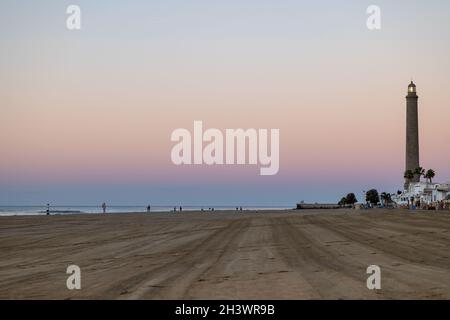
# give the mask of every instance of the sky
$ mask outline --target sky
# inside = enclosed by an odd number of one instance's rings
[[[104,202],[120,205],[142,204],[167,205],[240,205],[293,206],[298,202],[335,202],[351,191],[361,200],[364,189],[376,188],[380,191],[394,192],[403,187],[405,140],[405,115],[407,87],[412,78],[418,86],[421,166],[436,170],[436,181],[450,182],[450,83],[450,1],[391,1],[207,0],[97,1],[1,0],[0,8],[0,205],[77,204],[97,204]],[[259,176],[259,166],[175,166],[169,156],[174,145],[169,138],[175,129],[186,128],[192,132],[194,120],[201,120],[205,129],[280,129],[280,169],[276,176]],[[71,3],[81,7],[81,30],[68,30],[66,9]],[[368,5],[381,7],[381,30],[369,30],[366,25]]]

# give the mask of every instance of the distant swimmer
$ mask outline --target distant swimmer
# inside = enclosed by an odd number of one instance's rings
[[[104,201],[101,206],[103,210],[103,213],[106,213],[106,204]]]

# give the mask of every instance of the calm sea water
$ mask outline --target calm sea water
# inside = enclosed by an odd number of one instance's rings
[[[25,215],[46,215],[47,206],[0,206],[0,216]],[[50,213],[53,215],[59,214],[63,215],[70,214],[97,214],[102,213],[102,208],[99,206],[50,206]],[[107,213],[126,213],[147,212],[146,206],[107,206]],[[292,206],[280,207],[246,207],[242,206],[243,210],[279,210],[292,209]],[[174,210],[174,206],[151,206],[151,212],[170,212]],[[213,207],[211,206],[183,206],[183,211],[200,211],[202,208],[206,211]],[[214,210],[236,210],[236,207],[228,206],[214,206]],[[177,206],[177,211],[180,209]]]

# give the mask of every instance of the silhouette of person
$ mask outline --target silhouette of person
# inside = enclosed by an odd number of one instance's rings
[[[150,212],[151,208],[151,207],[149,204],[147,207],[147,212]]]
[[[47,204],[46,215],[50,215],[50,204]]]
[[[182,211],[182,207],[180,205],[179,210],[181,213]]]
[[[103,201],[102,206],[103,213],[106,213],[106,203],[104,202]]]

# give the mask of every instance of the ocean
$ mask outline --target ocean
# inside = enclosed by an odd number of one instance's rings
[[[50,206],[50,215],[83,214],[99,214],[103,212],[101,206],[82,206],[78,205],[74,206],[66,205],[56,205],[54,206]],[[45,215],[47,208],[45,205],[41,206],[0,206],[0,216],[29,215]],[[147,212],[147,206],[143,205],[139,206],[122,206],[119,205],[115,206],[107,206],[106,211],[108,213],[126,213]],[[199,211],[202,209],[206,211],[210,210],[210,208],[214,208],[215,211],[226,210],[236,210],[236,206],[183,206],[183,211]],[[243,210],[283,210],[292,209],[292,206],[265,207],[251,206],[242,206]],[[151,206],[151,212],[170,212],[174,210],[174,206]],[[177,206],[175,210],[179,211],[179,206]]]

